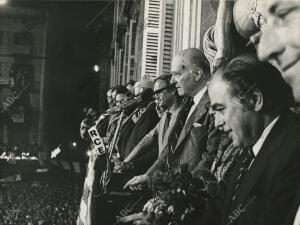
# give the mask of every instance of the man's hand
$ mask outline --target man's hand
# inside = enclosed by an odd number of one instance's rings
[[[134,170],[134,163],[132,162],[128,162],[122,161],[124,162],[119,161],[115,163],[114,172],[119,173],[126,172],[130,172]]]
[[[124,162],[120,161],[116,162],[115,163],[114,168],[114,172],[119,173],[123,172]]]
[[[124,189],[129,188],[132,190],[141,190],[143,185],[143,184],[147,183],[150,178],[147,174],[143,174],[143,175],[136,176],[134,177],[126,183],[124,187],[123,187]]]
[[[120,222],[126,223],[131,222],[133,222],[134,225],[151,225],[152,219],[152,215],[146,214],[143,212],[139,212],[141,213],[136,213],[125,217],[120,219]]]
[[[158,197],[151,199],[144,205],[143,210],[144,211],[149,213],[154,212],[156,214],[160,213],[159,212],[164,210],[167,206],[165,202],[161,199]]]

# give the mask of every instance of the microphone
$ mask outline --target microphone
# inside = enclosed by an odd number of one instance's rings
[[[106,111],[105,115],[109,115],[117,113],[121,111],[122,110],[128,110],[133,108],[134,107],[138,107],[140,103],[141,104],[143,105],[153,100],[153,90],[150,88],[146,88],[134,99],[127,102],[117,107],[117,106]]]
[[[126,110],[130,109],[134,107],[136,107],[140,104],[144,104],[149,102],[153,100],[153,90],[151,88],[147,88],[142,91],[139,96],[138,96],[133,100],[126,103],[125,103],[118,108],[121,110]]]

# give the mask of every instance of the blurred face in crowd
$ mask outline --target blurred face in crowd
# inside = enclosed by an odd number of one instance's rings
[[[116,97],[116,106],[119,106],[125,103],[126,99],[126,94],[117,94]]]
[[[111,104],[112,102],[112,91],[110,90],[108,90],[107,95],[107,100],[108,104]]]
[[[174,92],[170,90],[170,86],[167,81],[161,80],[157,80],[154,84],[154,92],[155,102],[159,107],[164,109],[165,110],[169,109],[170,105],[171,107],[173,96],[174,96]]]
[[[201,77],[198,73],[197,71],[193,71],[189,62],[181,56],[175,56],[173,60],[172,61],[172,66],[171,70],[173,75],[172,78],[171,83],[175,83],[178,93],[181,96],[188,96],[193,97],[198,91],[198,86],[199,86],[198,82]]]
[[[259,127],[263,124],[261,121],[261,117],[257,111],[261,110],[260,109],[260,105],[256,105],[253,109],[250,109],[240,102],[240,100],[236,97],[232,96],[230,87],[229,83],[225,81],[222,78],[218,77],[212,80],[209,84],[208,92],[211,103],[211,111],[215,117],[215,126],[220,130],[228,134],[229,138],[233,140],[233,145],[237,147],[246,147],[256,142],[262,131],[264,127]]]
[[[267,21],[267,26],[263,29],[258,48],[258,55],[261,60],[270,60],[275,66],[281,70],[284,80],[292,87],[294,96],[297,102],[300,102],[300,0],[263,0],[264,4],[264,11]]]
[[[128,91],[129,91],[133,94],[135,94],[135,90],[134,85],[128,84],[126,87]]]
[[[115,105],[116,97],[117,93],[115,89],[113,92],[112,90],[111,99],[112,103],[114,103]]]
[[[134,92],[135,96],[137,96],[141,93],[142,89],[142,87],[139,82],[136,82],[135,86],[134,87]]]

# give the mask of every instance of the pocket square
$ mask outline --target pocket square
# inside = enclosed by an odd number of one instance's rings
[[[198,123],[194,123],[193,126],[195,128],[203,126],[202,124]]]

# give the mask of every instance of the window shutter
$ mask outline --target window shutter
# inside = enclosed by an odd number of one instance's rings
[[[164,43],[163,44],[163,69],[162,67],[163,73],[169,73],[171,69],[172,49],[172,43],[173,23],[173,4],[169,3],[166,3],[165,23]]]
[[[123,51],[123,49],[120,49],[119,51],[118,62],[118,66],[119,82],[117,83],[122,84],[123,82],[123,54],[124,56]]]
[[[127,69],[128,81],[134,79],[134,74],[135,68],[134,69],[135,62],[134,64],[135,50],[136,36],[137,28],[136,21],[134,20],[130,20],[130,26],[128,51],[128,57],[127,62],[128,66]]]
[[[143,49],[142,70],[142,77],[145,76],[156,77],[158,65],[159,43],[159,35],[160,31],[159,30],[160,10],[162,1],[158,0],[145,0],[145,4],[144,27]]]
[[[125,37],[125,49],[123,59],[123,70],[122,70],[124,77],[124,83],[126,83],[128,79],[129,76],[128,71],[128,64],[129,52],[130,52],[129,48],[129,44],[130,32],[126,32]]]

